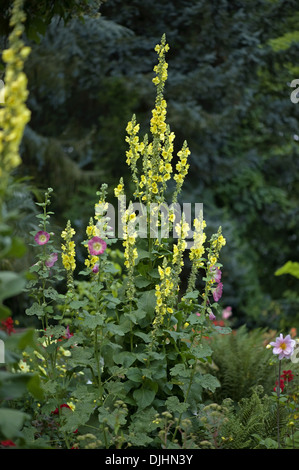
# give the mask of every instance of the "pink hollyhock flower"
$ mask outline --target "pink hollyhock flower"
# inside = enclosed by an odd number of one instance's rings
[[[52,267],[58,259],[58,257],[57,253],[52,253],[45,262],[46,266],[48,267]]]
[[[217,302],[219,301],[222,295],[223,289],[223,285],[220,281],[215,289],[214,288],[213,295],[214,301]]]
[[[48,232],[44,231],[38,231],[34,238],[34,239],[38,245],[42,245],[46,244],[49,240],[50,238],[50,234]]]
[[[217,318],[216,317],[212,312],[209,314],[209,318],[212,322],[213,321]]]
[[[273,346],[273,354],[279,355],[278,356],[279,360],[285,358],[289,359],[293,353],[296,342],[295,340],[292,340],[290,335],[286,335],[285,339],[281,333],[280,336],[276,338],[276,342],[271,342],[270,345]]]
[[[70,333],[69,325],[68,327],[67,325],[65,337],[68,339],[72,337],[73,335],[73,333]]]
[[[221,279],[222,273],[220,269],[220,268],[215,267],[211,266],[210,268],[210,272],[213,274],[213,278],[214,282],[219,283]]]
[[[222,312],[222,317],[223,319],[227,319],[232,316],[232,307],[230,306],[226,307]]]
[[[90,241],[89,239],[88,245],[89,251],[91,255],[96,256],[103,254],[103,253],[107,247],[106,242],[101,239],[100,237],[96,236],[94,236]]]
[[[94,273],[98,273],[99,271],[99,265],[100,264],[96,263],[93,268],[92,270]]]

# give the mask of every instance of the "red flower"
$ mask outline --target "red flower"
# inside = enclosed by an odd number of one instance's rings
[[[1,441],[0,444],[1,446],[6,447],[15,447],[16,445],[13,441],[9,440],[4,440],[6,441]]]
[[[222,320],[217,320],[212,322],[215,324],[213,325],[217,326],[221,326],[221,327],[225,326],[225,322]]]
[[[283,379],[280,379],[280,388],[281,392],[283,392],[285,384]],[[278,381],[276,381],[275,384],[278,385]],[[276,392],[276,387],[274,387],[274,391]]]
[[[291,370],[284,370],[282,376],[281,374],[281,378],[282,378],[284,382],[289,382],[293,380],[294,376],[295,375],[293,375]]]
[[[52,414],[58,415],[59,414],[59,410],[57,407],[53,412],[52,410]],[[60,405],[60,409],[61,408],[65,407],[71,409],[69,405],[67,404],[64,404]]]
[[[12,332],[14,333],[15,331],[13,323],[13,321],[12,317],[8,317],[6,320],[2,320],[1,323],[1,329],[4,330],[9,336]]]

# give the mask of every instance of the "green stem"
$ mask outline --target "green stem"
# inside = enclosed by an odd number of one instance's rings
[[[279,360],[278,372],[278,376],[277,393],[277,435],[278,447],[280,450],[280,417],[279,408],[280,390],[280,384],[281,366],[281,360]]]
[[[98,384],[100,396],[100,399],[102,399],[102,394],[103,394],[101,377],[100,362],[98,344],[98,336],[97,327],[95,328],[94,339],[94,345],[95,357],[97,368],[98,380]]]

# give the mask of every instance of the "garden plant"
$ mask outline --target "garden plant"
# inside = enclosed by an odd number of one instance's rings
[[[5,100],[0,112],[1,131],[0,136],[1,168],[0,197],[1,263],[0,290],[2,330],[0,338],[5,347],[5,361],[0,371],[0,447],[41,449],[115,449],[144,448],[158,449],[293,448],[299,447],[298,376],[295,335],[288,332],[247,331],[245,327],[234,332],[223,312],[221,301],[223,289],[221,251],[227,242],[221,227],[210,236],[202,210],[196,212],[191,223],[186,214],[178,212],[181,190],[188,175],[190,150],[185,140],[179,152],[174,152],[175,135],[167,123],[167,106],[164,90],[168,75],[167,53],[169,49],[165,34],[155,48],[157,59],[152,82],[156,89],[156,97],[147,135],[141,136],[137,115],[133,115],[126,128],[126,162],[130,169],[134,192],[129,200],[124,177],[114,189],[115,205],[107,201],[108,187],[104,182],[97,192],[83,240],[78,237],[72,220],[65,220],[65,229],[58,233],[52,222],[54,214],[50,207],[55,193],[51,187],[45,191],[43,201],[37,203],[37,229],[30,232],[34,263],[23,273],[13,271],[15,257],[24,257],[25,243],[13,235],[13,223],[19,211],[8,212],[7,204],[14,179],[13,172],[21,163],[20,144],[30,113],[26,106],[27,80],[23,71],[24,61],[31,51],[21,40],[24,18],[21,0],[15,0],[11,19],[12,32],[2,58],[6,64],[5,79]],[[25,314],[33,326],[17,332],[5,300],[22,292],[30,299]],[[78,245],[85,256],[83,263],[77,260]],[[187,284],[182,282],[182,270],[188,271]]]

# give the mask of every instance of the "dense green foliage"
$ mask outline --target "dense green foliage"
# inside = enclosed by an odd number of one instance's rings
[[[5,346],[5,364],[0,371],[0,447],[15,446],[26,448],[234,448],[298,448],[298,364],[282,366],[266,346],[278,333],[258,326],[289,329],[298,325],[298,257],[296,229],[298,189],[297,180],[297,106],[290,98],[290,82],[299,72],[296,62],[299,36],[295,26],[299,15],[294,1],[273,0],[235,1],[106,1],[32,2],[16,0],[9,28],[10,2],[3,2],[0,26],[4,48],[10,31],[9,48],[1,56],[5,65],[5,102],[0,112],[0,237],[0,321],[0,347]],[[136,231],[136,213],[130,209],[124,214],[125,240],[107,238],[106,202],[125,193],[130,199],[134,190],[149,214],[151,202],[164,202],[171,194],[180,195],[180,202],[204,202],[204,218],[195,219],[196,243],[188,254],[185,248],[186,223],[174,225],[180,235],[176,244],[171,237],[139,238]],[[18,39],[25,24],[26,42],[33,48],[26,65],[26,75],[22,73],[23,61],[31,51]],[[226,306],[232,306],[233,317],[227,323],[237,328],[222,327]],[[27,327],[24,332],[14,332],[11,314]],[[164,58],[169,49],[164,32],[170,45],[169,63],[171,72],[163,98],[168,66]],[[153,79],[154,46],[162,38],[155,49],[159,60]],[[288,337],[282,345],[283,351],[296,343]],[[191,170],[183,192],[181,186],[187,173]],[[27,110],[27,75],[30,92]],[[156,89],[155,107],[152,111],[155,83]],[[171,214],[166,224],[174,223]]]
[[[35,184],[42,188],[51,185],[57,194],[54,203],[58,226],[65,217],[73,219],[77,230],[82,230],[86,223],[84,216],[101,182],[115,184],[122,174],[126,174],[124,128],[133,111],[137,113],[142,128],[146,127],[154,92],[151,83],[154,45],[165,31],[170,46],[169,61],[172,73],[167,86],[168,114],[170,124],[177,136],[177,147],[186,137],[191,150],[191,175],[180,199],[185,202],[203,202],[205,215],[212,228],[220,220],[228,241],[224,254],[224,305],[232,305],[236,324],[246,323],[250,326],[294,326],[298,320],[298,301],[287,292],[298,288],[296,281],[289,276],[277,279],[273,273],[289,259],[298,260],[296,228],[298,221],[298,153],[297,132],[298,106],[290,101],[291,89],[289,85],[297,73],[298,39],[296,35],[297,4],[293,1],[260,1],[242,2],[222,0],[207,2],[200,0],[168,2],[147,2],[110,0],[101,5],[101,16],[85,16],[85,21],[69,20],[66,25],[54,16],[39,44],[34,46],[27,65],[30,93],[29,106],[32,111],[32,119],[24,137],[22,174],[35,176]]]

